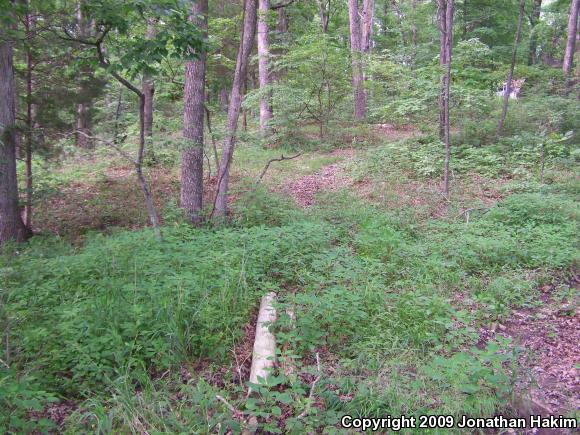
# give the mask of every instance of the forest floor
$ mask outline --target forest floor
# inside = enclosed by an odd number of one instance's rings
[[[310,151],[293,160],[273,163],[261,183],[270,194],[291,200],[301,213],[330,222],[340,230],[346,221],[346,233],[352,233],[349,214],[358,213],[357,207],[387,210],[394,222],[398,219],[418,234],[417,241],[430,240],[433,225],[468,226],[511,195],[514,181],[512,176],[489,176],[476,173],[454,176],[451,199],[443,197],[439,177],[419,177],[407,166],[392,166],[390,147],[422,136],[412,128],[385,124],[372,127],[370,145],[352,139],[345,142],[353,146],[323,151]],[[511,283],[534,286],[525,304],[510,306],[507,312],[495,313],[498,308],[468,287],[469,279],[477,280],[477,288],[488,285],[496,273],[502,276],[509,272],[478,270],[470,279],[465,273],[448,285],[451,293],[442,293],[458,313],[468,312],[471,317],[469,328],[476,330],[478,346],[482,352],[499,337],[512,339],[510,347],[518,350],[517,367],[507,369],[517,375],[516,392],[521,399],[513,402],[511,412],[523,415],[536,413],[573,415],[580,407],[580,376],[578,368],[577,344],[580,339],[580,324],[578,320],[578,296],[580,277],[574,266],[568,269],[535,267],[528,272],[517,266],[507,280],[507,291],[511,296]],[[48,200],[40,202],[35,208],[35,231],[64,237],[78,247],[94,233],[115,234],[125,229],[136,230],[147,226],[147,218],[133,171],[113,158],[96,169],[91,158],[75,161],[73,173],[65,163],[54,185],[49,186]],[[216,388],[229,388],[230,383],[241,386],[248,377],[256,313],[253,306],[240,320],[241,334],[229,351],[233,359],[230,364],[216,365],[211,358],[201,358],[190,364],[183,364],[177,376],[185,384],[198,377]],[[356,358],[346,364],[331,345],[320,347],[324,371],[328,378],[346,376],[366,378],[374,370],[375,386],[386,386],[390,377],[403,376],[420,383],[426,380],[421,368],[426,354],[422,343],[416,350],[401,351],[400,362],[395,355],[391,363],[381,362],[378,369],[356,368]],[[254,183],[267,161],[280,155],[280,150],[258,148],[242,143],[236,152],[232,178],[232,205],[243,202],[256,188]],[[178,221],[179,174],[177,164],[148,168],[154,198],[167,227]],[[382,217],[366,217],[365,212],[356,221],[359,228],[369,224],[370,241],[356,235],[348,249],[388,263],[389,253],[398,244],[396,232],[383,242]],[[401,393],[401,409],[411,409],[412,403],[456,409],[451,394],[448,399],[434,397],[440,390],[412,386],[420,390]],[[62,427],[67,417],[85,406],[66,400],[47,406],[41,416],[51,419]],[[335,392],[343,403],[356,402],[354,393],[329,383],[328,389]],[[210,204],[215,186],[215,174],[207,174],[205,202]],[[306,371],[300,375],[308,386],[316,376]],[[282,407],[285,417],[277,423],[282,427],[292,410]],[[377,337],[366,338],[374,347],[383,345]],[[146,416],[127,426],[138,430]],[[277,212],[269,202],[265,204],[265,214]],[[311,354],[304,358],[305,366],[315,364]],[[433,247],[418,245],[412,255]],[[322,409],[326,406],[318,399],[312,406]],[[494,244],[493,235],[485,243]],[[426,313],[432,313],[429,301]],[[426,341],[418,335],[413,340]],[[453,378],[451,366],[446,369]],[[408,399],[414,394],[422,398]]]
[[[519,369],[518,390],[522,397],[519,410],[522,414],[561,415],[572,409],[580,409],[580,379],[578,349],[580,338],[580,319],[577,306],[561,300],[554,300],[555,284],[549,284],[541,288],[542,307],[531,309],[513,310],[510,317],[502,323],[493,323],[490,330],[482,326],[479,330],[481,346],[498,334],[514,340],[515,346],[520,346],[523,352],[518,361]],[[373,194],[374,186],[367,180],[358,183],[350,177],[346,169],[356,156],[356,149],[349,148],[332,151],[329,156],[340,157],[341,161],[323,167],[314,173],[288,181],[278,190],[292,197],[297,205],[306,208],[313,206],[319,193],[350,189],[357,195],[368,200],[376,200]],[[422,182],[412,182],[394,186],[395,195],[389,206],[418,208],[428,204],[429,193],[440,192],[441,185]],[[472,193],[471,200],[475,198],[488,209],[502,199],[501,186],[510,180],[499,180],[491,187],[481,183],[480,177],[474,176],[470,182],[478,189]],[[429,216],[436,218],[443,218],[449,205],[435,195],[435,201],[431,198]],[[406,137],[407,130],[397,131],[390,128],[386,131],[389,138]],[[580,275],[574,274],[568,284],[576,290],[580,290]]]

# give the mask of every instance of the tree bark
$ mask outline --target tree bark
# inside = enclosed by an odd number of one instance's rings
[[[160,228],[160,221],[156,209],[154,205],[153,198],[146,179],[143,173],[142,166],[145,149],[145,98],[142,92],[139,96],[139,115],[140,131],[138,155],[137,159],[135,163],[135,168],[138,180],[141,186],[145,201],[151,225],[158,240],[162,241],[162,236]]]
[[[571,75],[575,50],[576,36],[577,32],[579,8],[580,8],[580,0],[572,0],[570,8],[567,35],[567,42],[563,62],[563,71],[567,80],[567,88],[569,89],[571,85]]]
[[[496,132],[496,138],[500,137],[505,121],[507,114],[508,107],[512,86],[513,74],[517,59],[517,53],[520,40],[524,13],[525,11],[525,0],[520,0],[518,21],[512,55],[510,67],[508,74],[501,116],[499,120]]]
[[[258,53],[259,59],[258,63],[259,71],[259,84],[261,93],[260,106],[260,130],[264,135],[268,133],[268,125],[273,116],[273,112],[271,102],[271,92],[265,90],[270,85],[269,62],[270,57],[269,46],[269,29],[267,21],[270,5],[269,0],[259,0],[259,9],[257,38],[258,42]]]
[[[255,339],[253,347],[252,361],[249,379],[250,382],[256,384],[263,384],[268,376],[272,374],[271,372],[275,365],[276,349],[276,342],[275,337],[271,331],[272,325],[277,319],[277,314],[275,305],[277,294],[273,292],[262,297],[255,331]]]
[[[397,0],[392,0],[392,6],[394,14],[398,21],[401,41],[402,46],[405,47],[408,45],[407,40],[405,33],[404,15],[401,9]],[[399,0],[400,3],[403,0]]]
[[[364,87],[364,80],[362,60],[361,22],[359,13],[358,0],[348,0],[349,13],[350,33],[351,50],[352,60],[352,82],[354,102],[354,118],[359,121],[364,120],[366,113],[366,95]]]
[[[199,223],[203,204],[203,168],[205,96],[206,64],[206,53],[201,53],[199,58],[187,62],[185,74],[184,101],[184,129],[183,134],[187,142],[187,148],[182,151],[181,174],[181,205],[185,210],[190,221],[194,224]],[[207,26],[208,0],[197,0],[192,7],[191,21],[203,30],[205,39],[207,37]]]
[[[446,111],[445,102],[445,91],[446,67],[448,63],[447,58],[448,53],[447,42],[447,21],[446,17],[447,5],[447,0],[437,0],[437,19],[439,28],[440,44],[440,64],[442,71],[440,82],[441,90],[439,98],[439,137],[443,142],[445,139]]]
[[[86,136],[91,136],[90,127],[90,121],[89,108],[86,102],[82,102],[77,105],[77,124],[76,128],[78,132],[82,132],[86,135],[80,134],[76,134],[76,146],[78,147],[87,149],[92,147],[91,140]]]
[[[330,0],[326,1],[324,5],[323,0],[317,0],[317,4],[319,9],[319,17],[321,25],[321,29],[323,33],[327,33],[328,32],[329,20],[329,14]]]
[[[145,134],[146,138],[151,138],[153,135],[154,104],[155,85],[152,77],[147,73],[143,75],[143,81],[142,90],[145,97]],[[150,40],[155,37],[155,24],[153,19],[147,19],[147,32],[146,37]]]
[[[468,0],[463,0],[462,16],[463,16],[462,39],[463,40],[465,40],[467,36],[468,28]]]
[[[82,67],[80,71],[81,72],[80,83],[80,96],[84,100],[77,104],[76,113],[76,146],[84,149],[92,148],[93,144],[90,138],[91,134],[90,105],[88,101],[84,101],[87,97],[86,89],[88,85],[88,76],[90,76],[91,72],[87,67]],[[83,1],[79,0],[77,4],[77,22],[80,38],[86,38],[89,33],[89,28],[87,21],[83,15],[82,8]]]
[[[105,56],[102,43],[110,28],[102,33],[100,37],[94,42],[83,42],[94,47],[96,50],[99,62],[102,67],[109,70],[111,75],[122,85],[135,94],[139,100],[139,139],[137,159],[133,162],[138,180],[141,186],[144,197],[149,218],[155,234],[158,240],[162,241],[162,236],[159,219],[147,181],[142,170],[142,166],[145,149],[145,96],[141,90],[114,70],[110,70],[110,65]]]
[[[247,73],[248,62],[252,49],[256,30],[257,16],[257,0],[245,0],[244,13],[244,19],[242,31],[242,35],[238,52],[234,77],[232,86],[225,139],[223,144],[218,179],[217,193],[215,203],[215,211],[221,216],[227,215],[230,170],[235,144],[242,99],[242,90]]]
[[[382,14],[381,21],[380,19],[381,25],[381,33],[384,37],[387,33],[388,24],[389,6],[389,2],[388,0],[384,0]]]
[[[243,131],[246,132],[248,131],[248,127],[247,110],[246,108],[242,108],[242,123]],[[243,102],[243,98],[247,95],[248,91],[248,76],[246,75],[243,86],[242,93],[242,100]]]
[[[0,245],[12,240],[19,242],[25,241],[29,233],[22,220],[18,203],[18,191],[16,167],[15,140],[15,84],[13,66],[13,51],[12,44],[4,30],[0,27]]]
[[[228,113],[229,103],[229,94],[227,89],[225,86],[220,89],[220,91],[218,95],[220,106],[224,112]]]
[[[530,31],[529,46],[528,61],[528,65],[534,65],[537,61],[537,35],[535,31],[535,27],[538,23],[540,19],[541,13],[542,0],[534,0],[532,13],[530,16]]]
[[[284,34],[288,32],[289,24],[288,16],[285,8],[280,8],[276,10],[277,14],[277,32],[280,34]]]
[[[34,19],[29,10],[27,10],[25,18],[25,26],[27,42],[26,55],[27,62],[26,75],[26,104],[27,108],[26,113],[26,125],[27,129],[26,136],[25,155],[26,177],[26,192],[25,215],[25,224],[28,229],[32,229],[32,212],[33,190],[32,156],[34,116],[35,112],[32,101],[33,95],[33,56],[30,39],[31,32],[34,25]],[[25,4],[27,8],[30,8],[30,1],[26,0]]]
[[[411,28],[411,33],[412,51],[412,59],[414,64],[417,54],[417,43],[418,45],[417,31],[416,20],[417,22],[416,12],[417,4],[417,0],[412,0],[413,20],[413,22]],[[464,0],[465,3],[468,0]]]
[[[440,41],[443,45],[443,49],[440,53],[445,61],[445,71],[443,78],[442,97],[440,103],[444,106],[440,108],[440,117],[443,121],[443,138],[445,146],[444,173],[444,193],[448,198],[450,189],[450,161],[451,153],[450,130],[450,119],[449,115],[450,97],[451,68],[453,40],[454,4],[454,0],[438,0],[438,9],[440,21],[440,35],[443,36]]]
[[[286,51],[283,47],[287,44],[288,40],[289,22],[289,18],[285,8],[284,7],[276,9],[277,16],[276,35],[276,41],[278,48],[274,49],[274,56],[279,57],[283,55]],[[270,77],[270,81],[276,83],[280,82],[281,78],[285,73],[284,69],[278,68],[275,72],[271,71]],[[274,106],[271,110],[275,111]]]
[[[362,26],[361,39],[361,49],[366,55],[370,54],[372,46],[372,41],[374,18],[375,0],[363,0],[362,7],[362,17],[361,22]]]
[[[577,78],[577,83],[580,83],[580,27],[578,30],[576,46],[577,56],[577,74],[576,72]],[[578,92],[577,95],[578,100],[580,100],[580,92]]]

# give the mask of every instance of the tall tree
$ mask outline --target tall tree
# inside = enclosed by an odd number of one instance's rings
[[[371,50],[372,46],[372,41],[374,21],[375,0],[363,0],[362,4],[361,19],[361,49],[365,54],[369,54]]]
[[[439,99],[439,135],[441,140],[444,140],[445,136],[446,114],[445,89],[445,85],[447,65],[449,64],[448,57],[449,53],[448,40],[449,35],[448,30],[447,10],[448,6],[447,0],[437,0],[437,20],[439,31],[439,38],[440,42],[439,47],[439,54],[440,66],[442,70],[440,81],[441,83]]]
[[[441,80],[441,89],[439,102],[440,116],[439,114],[440,126],[440,132],[445,145],[444,176],[444,192],[447,197],[449,195],[450,179],[450,156],[451,152],[450,133],[450,120],[449,116],[450,94],[451,70],[453,39],[454,7],[454,0],[437,0],[437,14],[440,36],[440,62],[444,69]]]
[[[257,0],[245,0],[244,5],[244,17],[242,29],[242,35],[240,41],[231,93],[227,119],[226,134],[222,148],[222,153],[218,175],[218,183],[215,204],[215,211],[218,215],[225,216],[227,213],[229,186],[230,168],[234,150],[239,117],[241,109],[243,86],[246,78],[249,59],[252,50],[256,32],[257,14]]]
[[[103,47],[103,42],[105,38],[112,29],[112,27],[105,27],[101,34],[93,44],[96,49],[99,62],[104,69],[110,70],[114,78],[122,85],[137,96],[139,103],[139,138],[137,156],[136,160],[131,159],[134,165],[137,177],[143,193],[150,222],[158,239],[161,239],[160,220],[155,206],[150,188],[143,172],[143,161],[145,150],[145,97],[142,91],[128,80],[117,72],[111,68],[110,61],[105,57],[105,53]]]
[[[32,45],[32,36],[33,28],[36,20],[30,7],[30,0],[25,0],[24,4],[26,11],[24,19],[26,48],[26,141],[25,146],[26,186],[25,219],[25,224],[28,229],[32,228],[32,212],[33,190],[32,155],[33,141],[33,128],[36,109],[33,103],[33,75],[34,63]]]
[[[350,31],[350,36],[352,63],[352,82],[354,102],[354,116],[356,120],[363,120],[366,115],[366,93],[364,87],[364,80],[362,56],[361,16],[359,12],[359,5],[358,0],[348,0]]]
[[[199,222],[203,203],[203,175],[205,92],[206,70],[206,53],[201,53],[198,59],[187,61],[185,73],[184,100],[184,127],[183,134],[187,142],[186,148],[182,151],[181,160],[181,205],[185,210],[190,220],[195,224]],[[205,38],[207,38],[208,18],[208,0],[196,0],[193,5],[190,20],[202,30]]]
[[[145,102],[144,125],[146,138],[151,138],[153,135],[153,123],[154,101],[155,85],[152,76],[147,71],[143,75],[142,93],[144,94]],[[154,19],[150,18],[147,21],[146,39],[150,40],[154,39],[155,34],[155,23]]]
[[[269,63],[270,59],[268,15],[270,8],[270,4],[269,0],[259,0],[259,9],[257,38],[258,42],[258,50],[259,84],[261,92],[260,107],[260,129],[263,134],[267,133],[268,125],[273,115],[271,100],[271,94],[267,89],[270,83]]]
[[[318,6],[319,12],[319,16],[321,27],[322,33],[327,33],[330,19],[330,4],[331,0],[316,0]]]
[[[91,138],[90,102],[88,98],[90,82],[92,71],[84,64],[80,69],[81,76],[80,79],[80,96],[81,100],[77,105],[76,112],[76,145],[81,148],[90,148],[93,144]],[[81,0],[77,3],[77,24],[79,37],[84,39],[90,37],[90,23],[83,14],[84,2]]]
[[[277,14],[277,32],[280,34],[284,34],[288,32],[289,24],[288,15],[285,8],[279,8],[276,10]]]
[[[537,32],[535,29],[540,20],[542,4],[542,0],[533,0],[533,7],[532,12],[529,16],[530,32],[529,42],[528,65],[534,65],[537,61]]]
[[[413,14],[412,19],[411,31],[412,53],[413,63],[415,62],[417,55],[417,51],[418,37],[416,21],[417,21],[416,13],[417,7],[417,0],[412,0],[411,7],[412,5],[412,10]]]
[[[65,22],[61,24],[60,28],[64,34],[59,37],[93,48],[97,63],[115,79],[137,97],[139,104],[139,137],[136,159],[116,147],[133,165],[144,196],[146,206],[150,221],[158,239],[161,239],[160,221],[153,200],[152,194],[143,170],[143,164],[145,148],[145,97],[140,87],[132,83],[131,79],[146,72],[155,73],[155,65],[169,56],[169,46],[172,47],[173,55],[190,59],[197,55],[203,44],[196,27],[186,19],[190,12],[182,9],[180,0],[167,0],[163,2],[139,0],[121,2],[113,1],[104,3],[100,0],[95,0],[90,5],[91,18],[97,23],[97,30],[92,38],[87,39],[73,35]],[[166,29],[155,36],[155,40],[144,44],[131,38],[130,29],[137,23],[141,23],[144,13],[162,17]],[[115,47],[124,51],[117,61],[107,55],[104,48],[105,40],[114,44],[113,39],[107,39],[109,35],[116,32],[129,37],[124,45]],[[128,72],[127,77],[122,72]]]
[[[15,135],[15,85],[13,65],[13,46],[3,22],[0,31],[0,246],[9,240],[22,241],[26,239],[28,232],[22,220],[18,203],[18,190],[16,168]]]
[[[388,29],[389,7],[389,1],[391,0],[385,0],[383,1],[383,5],[382,12],[380,18],[380,34],[384,36],[387,34]]]
[[[462,15],[463,22],[462,31],[462,35],[461,39],[465,40],[467,35],[468,29],[468,0],[463,0]]]
[[[571,82],[570,78],[572,70],[575,51],[575,47],[578,23],[578,17],[580,6],[580,0],[572,0],[571,2],[569,16],[567,34],[567,42],[563,62],[563,71],[567,79],[568,84],[568,88]]]
[[[524,14],[525,12],[525,0],[520,0],[519,12],[517,26],[510,67],[508,73],[505,89],[505,93],[503,96],[503,103],[502,112],[498,124],[496,132],[496,136],[498,139],[501,134],[507,114],[509,100],[512,88],[513,75],[517,59],[517,53],[520,40]]]

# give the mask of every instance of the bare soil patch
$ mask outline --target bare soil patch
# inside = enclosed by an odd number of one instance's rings
[[[334,191],[349,187],[353,185],[353,180],[349,177],[344,168],[344,162],[353,158],[356,154],[356,150],[352,148],[347,148],[343,149],[337,149],[327,155],[330,157],[341,157],[345,161],[325,166],[313,174],[309,175],[290,181],[283,186],[281,191],[291,196],[300,207],[307,208],[315,204],[316,195],[323,191]]]
[[[379,135],[383,139],[385,138],[392,141],[397,141],[410,138],[415,137],[422,135],[421,131],[414,126],[409,124],[403,125],[398,125],[387,123],[382,124],[376,124],[371,127],[374,133]]]
[[[323,168],[314,174],[303,177],[289,183],[282,190],[292,196],[298,205],[305,208],[312,206],[315,202],[316,195],[320,192],[326,190],[336,190],[350,186],[353,182],[345,173],[344,169],[337,164],[333,164]]]
[[[580,380],[578,344],[580,340],[580,322],[577,305],[574,301],[555,301],[552,294],[554,285],[546,285],[541,289],[543,305],[539,308],[514,310],[509,320],[495,330],[485,329],[480,330],[481,343],[483,344],[497,335],[512,339],[514,344],[521,349],[518,365],[518,377],[516,389],[520,398],[515,405],[521,415],[540,414],[546,417],[550,415],[562,415],[566,416],[580,409]],[[577,289],[580,287],[580,275],[576,272],[569,284]],[[551,433],[566,433],[564,430]]]
[[[558,304],[544,306],[535,310],[516,310],[506,326],[506,331],[502,334],[513,338],[525,351],[520,360],[522,375],[520,382],[519,389],[526,391],[531,401],[543,407],[550,415],[565,415],[580,408],[580,373],[578,366],[580,359],[578,348],[580,341],[580,322],[577,308]]]
[[[400,181],[394,180],[379,181],[366,179],[356,182],[354,186],[361,197],[390,209],[412,209],[419,220],[431,218],[438,219],[452,217],[458,207],[460,213],[475,208],[489,208],[506,196],[500,188],[510,180],[491,180],[485,179],[475,174],[460,180],[454,180],[451,189],[451,202],[446,199],[443,194],[443,183],[436,180],[413,180],[409,178]]]
[[[142,192],[133,169],[121,166],[109,168],[101,173],[96,180],[76,181],[60,188],[50,197],[38,203],[33,210],[33,225],[35,233],[50,233],[71,238],[75,240],[90,231],[106,231],[112,228],[139,229],[149,226],[149,221]],[[163,225],[163,211],[169,206],[179,203],[180,180],[178,174],[170,168],[156,167],[146,169],[154,202]],[[204,203],[210,207],[213,203],[217,184],[217,176],[204,178]],[[229,178],[232,185],[236,185],[241,179],[236,173]],[[237,199],[234,190],[228,198],[230,205]]]

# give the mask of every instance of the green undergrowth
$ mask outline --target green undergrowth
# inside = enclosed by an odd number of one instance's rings
[[[0,377],[0,427],[5,431],[43,430],[50,422],[29,413],[40,410],[50,401],[74,400],[80,408],[69,418],[66,431],[115,432],[239,432],[245,424],[215,397],[219,394],[248,417],[255,416],[264,431],[302,433],[324,428],[333,433],[341,414],[370,416],[436,414],[487,416],[509,408],[518,347],[505,340],[478,346],[477,327],[507,319],[512,308],[536,306],[538,286],[556,273],[565,274],[578,260],[579,208],[574,195],[563,189],[546,192],[529,189],[511,196],[470,221],[437,221],[419,225],[403,213],[385,212],[345,193],[319,198],[318,206],[305,214],[274,195],[258,190],[235,211],[234,226],[194,229],[180,225],[164,228],[165,241],[159,244],[148,230],[91,236],[82,248],[73,248],[53,238],[34,238],[23,250],[7,249],[2,256],[0,325],[2,334]],[[288,375],[279,370],[249,401],[235,374],[238,363],[231,353],[243,341],[242,328],[250,319],[264,293],[278,291],[280,319],[274,326],[282,361],[292,361],[298,369]],[[184,381],[180,372],[185,365],[202,360],[210,365]],[[313,393],[317,406],[309,398],[313,378],[321,376]],[[289,307],[297,314],[295,320],[286,314]],[[314,356],[320,355],[320,373]],[[297,376],[297,372],[311,372],[310,376]]]
[[[539,182],[543,171],[545,183],[562,182],[559,174],[563,171],[574,171],[580,161],[580,149],[576,138],[568,134],[536,135],[527,132],[520,135],[500,139],[497,143],[476,147],[454,140],[451,152],[451,169],[455,177],[468,176],[473,173],[489,177],[507,177]],[[429,135],[369,148],[349,165],[350,172],[355,179],[369,178],[378,180],[425,179],[441,176],[444,158],[444,146],[438,138]]]
[[[287,282],[296,282],[299,276],[332,241],[332,230],[324,224],[300,222],[279,228],[254,227],[233,229],[199,230],[182,227],[165,229],[165,242],[159,245],[149,231],[125,232],[113,237],[94,236],[78,251],[69,250],[52,240],[35,239],[21,252],[7,252],[3,262],[1,294],[2,358],[1,379],[3,410],[10,410],[15,402],[10,392],[13,384],[21,382],[21,376],[30,374],[37,388],[67,397],[75,397],[107,391],[121,373],[162,372],[183,362],[201,357],[223,362],[262,293],[277,290]],[[10,413],[0,423],[7,424]],[[137,382],[129,376],[128,382]]]

